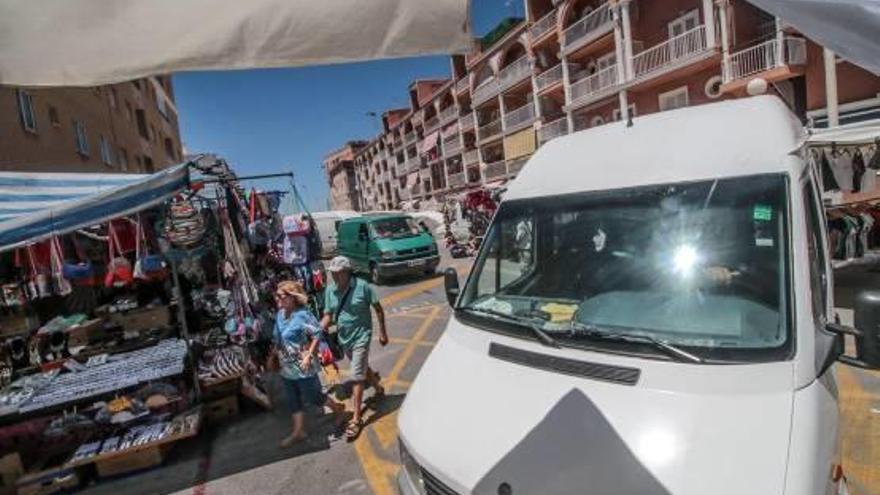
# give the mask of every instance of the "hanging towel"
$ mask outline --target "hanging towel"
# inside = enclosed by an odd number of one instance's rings
[[[876,148],[872,157],[867,166],[870,169],[876,170],[880,170],[880,143]]]
[[[865,173],[866,169],[863,157],[859,149],[854,152],[852,159],[853,187],[853,192],[861,192],[862,178]]]
[[[839,190],[840,188],[828,160],[825,152],[823,151],[820,158],[821,164],[823,183],[823,190],[827,192],[828,191]]]

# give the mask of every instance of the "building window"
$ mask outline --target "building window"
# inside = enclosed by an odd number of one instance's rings
[[[668,24],[668,33],[670,38],[676,37],[696,28],[700,23],[699,13],[698,9],[694,9],[679,17]]]
[[[76,142],[76,149],[79,154],[83,156],[89,156],[89,151],[86,130],[85,126],[82,122],[78,121],[74,121],[74,127]]]
[[[622,116],[619,108],[615,108],[612,112],[612,121],[617,121],[621,120]],[[636,108],[634,103],[628,104],[628,109],[630,118],[636,117]]]
[[[689,102],[688,93],[688,86],[684,86],[674,90],[660,94],[658,98],[659,102],[660,111],[665,111],[688,106]]]
[[[120,166],[121,170],[128,171],[129,164],[127,151],[123,148],[119,148],[119,152],[118,154]]]
[[[20,118],[23,126],[26,131],[36,133],[37,131],[32,95],[24,90],[17,90],[17,96]]]
[[[170,138],[164,138],[164,144],[166,155],[173,160],[177,159],[175,152],[173,140]]]
[[[59,115],[57,110],[54,106],[50,106],[48,111],[48,115],[50,123],[53,127],[60,127],[60,122]]]
[[[139,135],[144,139],[148,140],[150,139],[148,127],[144,110],[142,109],[135,110],[135,114],[137,125]]]
[[[147,156],[144,156],[144,171],[148,173],[153,173],[155,170],[152,158]]]
[[[105,136],[101,135],[99,137],[99,143],[101,158],[103,163],[107,165],[113,165],[112,152],[108,141]]]
[[[111,108],[114,109],[117,107],[117,93],[115,87],[111,87],[109,93],[109,100]]]

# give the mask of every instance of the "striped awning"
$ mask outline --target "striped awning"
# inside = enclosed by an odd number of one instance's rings
[[[26,173],[0,172],[0,251],[10,249],[46,238],[104,222],[110,219],[134,213],[154,206],[187,187],[189,180],[188,165],[182,164],[151,175],[48,173]]]

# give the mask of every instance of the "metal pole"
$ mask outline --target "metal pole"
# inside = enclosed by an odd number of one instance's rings
[[[825,76],[826,102],[828,121],[828,127],[834,127],[839,125],[839,109],[835,53],[827,48],[823,48]]]
[[[288,177],[293,178],[294,174],[291,172],[282,173],[270,174],[248,176],[240,177],[236,177],[228,179],[230,181],[235,181],[252,180],[269,178],[284,177]],[[218,183],[226,181],[222,179],[207,179],[205,180],[201,180],[196,182],[207,183]]]

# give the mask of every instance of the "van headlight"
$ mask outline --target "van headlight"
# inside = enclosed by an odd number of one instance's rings
[[[381,251],[380,253],[380,257],[384,260],[389,260],[393,258],[396,252],[392,251]]]
[[[415,460],[409,453],[402,441],[399,441],[399,448],[401,463],[411,482],[414,489],[420,494],[426,494],[423,477],[421,473],[421,468]]]

